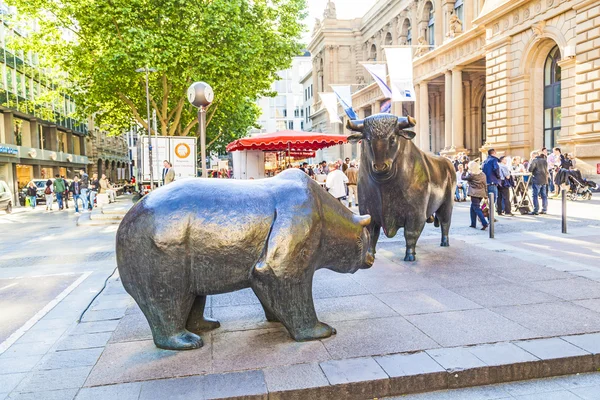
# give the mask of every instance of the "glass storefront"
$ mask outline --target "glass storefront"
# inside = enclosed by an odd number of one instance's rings
[[[33,178],[34,180],[34,175],[33,166],[29,165],[23,165],[17,164],[16,169],[18,185],[19,190],[23,189]]]

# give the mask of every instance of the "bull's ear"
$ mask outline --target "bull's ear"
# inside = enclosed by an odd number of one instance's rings
[[[362,133],[358,133],[356,134],[352,134],[347,137],[347,140],[350,142],[354,143],[359,141],[363,139],[363,135]]]
[[[397,135],[402,137],[408,140],[412,140],[416,135],[413,131],[409,131],[401,129],[397,129],[396,132]]]
[[[355,132],[361,132],[362,134],[364,127],[364,120],[348,120],[347,125],[347,129],[348,129]]]

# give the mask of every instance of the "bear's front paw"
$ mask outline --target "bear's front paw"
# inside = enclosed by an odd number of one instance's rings
[[[195,349],[199,348],[203,346],[203,341],[201,337],[193,333],[186,330],[178,334],[169,337],[159,338],[155,338],[155,342],[156,346],[163,349],[172,350],[188,350]]]
[[[293,334],[293,338],[297,341],[305,341],[316,340],[320,339],[327,338],[337,333],[335,329],[327,324],[321,322],[317,322],[317,324],[312,328],[304,330],[296,334]]]

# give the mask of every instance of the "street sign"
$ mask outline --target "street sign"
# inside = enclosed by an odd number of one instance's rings
[[[196,144],[197,138],[184,136],[178,137],[170,137],[161,136],[151,139],[153,158],[156,157],[159,161],[153,164],[153,176],[160,181],[162,177],[163,161],[166,160],[172,163],[175,173],[176,179],[192,177],[197,177]],[[141,138],[141,155],[142,159],[137,163],[142,170],[141,175],[143,181],[150,181],[150,172],[147,160],[149,156],[148,145],[148,138],[145,136]]]

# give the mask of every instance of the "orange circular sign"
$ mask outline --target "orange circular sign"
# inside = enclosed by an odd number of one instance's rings
[[[175,149],[175,153],[177,157],[182,159],[187,158],[190,154],[191,150],[189,146],[185,143],[180,143],[176,145]]]

